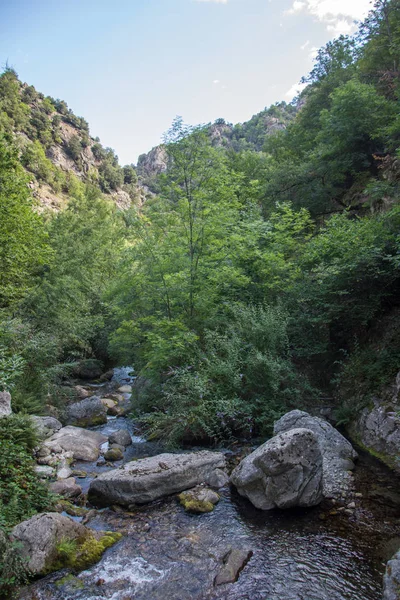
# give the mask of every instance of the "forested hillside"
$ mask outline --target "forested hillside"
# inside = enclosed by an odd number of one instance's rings
[[[212,125],[190,127],[177,117],[161,149],[139,162],[139,175],[150,177],[152,192],[143,203],[135,166],[120,167],[115,153],[90,137],[87,121],[74,115],[64,102],[43,96],[18,80],[15,72],[7,67],[0,80],[0,390],[10,391],[19,429],[23,414],[55,414],[75,395],[71,380],[89,366],[133,365],[139,376],[136,387],[136,414],[147,434],[173,445],[185,442],[214,444],[269,434],[274,420],[292,408],[332,407],[339,422],[351,425],[361,410],[393,383],[400,360],[400,211],[399,196],[400,174],[400,0],[378,0],[356,37],[340,37],[320,50],[306,88],[294,105],[276,104],[244,124],[231,127],[221,119]],[[13,492],[16,498],[1,527],[14,523],[18,506],[26,517],[49,502],[36,490],[31,505],[18,482]],[[0,440],[2,459],[24,453],[23,468],[29,472],[30,442],[22,446],[12,435]],[[0,509],[9,505],[10,498],[0,494]]]

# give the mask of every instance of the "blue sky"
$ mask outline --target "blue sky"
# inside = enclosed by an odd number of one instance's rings
[[[92,136],[99,136],[103,144],[115,149],[122,164],[136,163],[137,157],[158,143],[176,115],[193,124],[210,122],[221,116],[232,123],[242,122],[272,103],[282,100],[290,101],[295,92],[293,86],[311,69],[314,50],[340,33],[348,33],[354,30],[354,20],[363,18],[370,5],[369,0],[115,0],[68,0],[13,0],[0,6],[0,60],[3,67],[6,61],[17,70],[21,79],[45,94],[65,100],[75,113],[88,119]]]

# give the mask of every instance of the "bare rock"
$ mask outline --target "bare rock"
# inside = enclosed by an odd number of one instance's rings
[[[122,467],[101,475],[91,482],[89,490],[89,499],[94,505],[105,506],[116,504],[123,506],[128,506],[132,504],[144,504],[165,496],[186,490],[207,481],[214,469],[223,469],[225,465],[225,459],[222,453],[203,451],[200,452],[183,454],[162,454],[128,463]]]
[[[125,429],[120,429],[120,430],[113,432],[109,437],[109,442],[113,444],[118,444],[123,446],[126,447],[132,444],[132,441],[130,433]]]
[[[60,452],[64,451],[73,453],[74,460],[93,461],[98,460],[101,445],[107,441],[107,437],[97,432],[91,431],[76,427],[70,426],[63,428],[43,444],[53,452]]]
[[[220,571],[217,575],[214,581],[214,585],[217,586],[229,583],[233,583],[238,580],[240,573],[247,564],[253,555],[252,551],[240,549],[231,549],[225,556],[223,560],[224,563]]]
[[[62,423],[55,418],[48,416],[43,417],[37,416],[32,416],[31,418],[38,436],[41,439],[45,439],[51,436],[62,428]]]
[[[87,532],[85,527],[69,518],[56,513],[45,513],[36,515],[30,519],[21,523],[14,527],[11,533],[12,538],[20,544],[23,557],[27,560],[27,566],[33,574],[39,574],[51,569],[51,565],[57,557],[57,546],[61,541],[68,540],[76,540],[85,536]]]
[[[82,492],[81,488],[76,482],[74,477],[70,477],[68,478],[59,480],[54,482],[50,484],[49,489],[55,494],[60,495],[66,498],[73,498],[79,496]]]
[[[386,571],[384,577],[384,585],[383,600],[399,600],[400,596],[400,550],[387,564]]]
[[[350,442],[326,421],[320,418],[312,416],[305,412],[298,410],[294,410],[285,415],[275,423],[274,430],[274,435],[290,431],[296,428],[305,428],[314,432],[319,444],[323,459],[323,493],[325,498],[339,498],[343,493],[347,494],[353,489],[353,478],[349,472],[354,468],[354,462],[358,456]]]
[[[0,393],[0,418],[6,417],[10,415],[12,413],[11,404],[11,396],[9,392],[3,391],[1,392]]]
[[[99,397],[93,396],[72,404],[67,407],[66,415],[67,425],[74,425],[78,427],[86,427],[104,424],[107,422],[107,410]]]
[[[274,508],[286,509],[297,506],[304,507],[314,506],[320,503],[322,499],[322,455],[316,435],[310,430],[298,428],[276,436],[264,444],[244,459],[232,472],[231,481],[236,487],[240,495],[249,499],[255,507],[264,510],[270,510]]]

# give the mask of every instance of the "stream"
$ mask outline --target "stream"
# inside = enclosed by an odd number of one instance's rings
[[[99,530],[114,530],[124,533],[123,539],[105,553],[98,564],[76,576],[68,576],[68,571],[55,573],[33,584],[21,594],[22,600],[326,600],[379,600],[382,596],[382,578],[386,562],[400,547],[400,478],[373,458],[361,453],[355,470],[356,506],[354,510],[344,510],[329,503],[310,509],[265,512],[255,509],[250,503],[228,487],[221,490],[221,500],[212,513],[198,516],[186,513],[173,496],[129,512],[115,507],[97,511],[86,526]],[[107,424],[93,429],[108,434],[124,427],[131,432],[133,443],[125,453],[124,460],[109,466],[98,466],[94,463],[76,463],[76,468],[87,472],[87,477],[78,481],[86,492],[94,476],[133,459],[162,453],[160,445],[148,442],[138,434],[133,422],[125,417],[109,418]],[[213,582],[227,552],[232,548],[251,550],[254,554],[235,583],[214,587]],[[111,387],[132,383],[128,369],[116,369]]]

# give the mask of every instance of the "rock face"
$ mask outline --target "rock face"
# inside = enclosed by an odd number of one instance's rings
[[[67,425],[74,425],[80,427],[86,427],[99,425],[107,422],[107,409],[104,405],[99,397],[95,396],[82,400],[67,407],[66,414]]]
[[[6,417],[10,415],[12,411],[11,408],[11,396],[9,392],[3,391],[4,392],[0,392],[0,418]]]
[[[33,420],[35,429],[39,438],[44,439],[50,437],[61,429],[62,425],[60,421],[53,417],[48,417],[32,416],[31,419]]]
[[[112,504],[127,506],[131,504],[143,504],[171,494],[186,490],[207,481],[214,471],[225,467],[225,459],[222,453],[203,451],[195,453],[179,454],[163,454],[148,458],[138,460],[127,464],[123,467],[101,475],[90,483],[89,498],[92,503],[99,506],[106,506]]]
[[[399,600],[400,596],[400,550],[387,564],[386,571],[384,577],[384,585],[383,600]]]
[[[50,449],[51,452],[57,453],[59,450],[67,452],[72,452],[74,460],[93,461],[98,459],[100,451],[100,446],[107,441],[107,437],[99,433],[71,426],[63,428],[44,443],[44,447]]]
[[[85,537],[87,531],[85,527],[69,518],[56,513],[45,513],[34,516],[30,519],[19,524],[12,530],[11,535],[13,539],[21,544],[21,553],[26,558],[28,567],[33,574],[38,574],[43,573],[50,568],[57,555],[57,546],[61,541],[68,540],[74,540]]]
[[[286,509],[297,506],[304,507],[316,506],[322,499],[322,455],[317,437],[310,429],[298,428],[278,435],[268,441],[244,459],[232,473],[231,480],[241,495],[249,499],[255,507],[264,510],[270,510],[276,508]]]
[[[317,417],[313,417],[307,413],[298,410],[294,410],[285,415],[275,423],[274,430],[275,435],[293,430],[295,428],[305,428],[313,431],[318,440],[319,446],[321,450],[323,458],[323,493],[325,498],[337,498],[343,493],[349,492],[353,485],[353,480],[350,472],[354,467],[354,462],[357,458],[357,454],[348,440],[345,439],[339,432],[326,421]]]
[[[397,376],[395,384],[390,388],[384,398],[374,398],[373,405],[364,409],[350,429],[350,433],[361,445],[379,455],[382,460],[391,467],[400,473],[400,420],[399,416],[400,406],[400,371]]]

